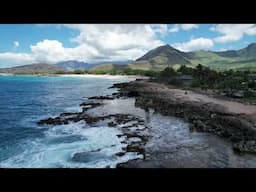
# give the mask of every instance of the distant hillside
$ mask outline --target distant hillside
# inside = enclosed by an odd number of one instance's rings
[[[106,73],[116,71],[121,71],[125,69],[153,70],[156,71],[162,70],[168,66],[173,66],[171,67],[177,68],[181,65],[185,65],[193,67],[200,63],[200,64],[205,65],[210,67],[210,68],[223,70],[226,69],[247,69],[256,68],[256,43],[253,43],[242,49],[238,50],[231,50],[215,52],[213,51],[205,51],[183,52],[178,50],[168,45],[161,46],[154,49],[148,52],[134,61],[114,62],[103,62],[95,63],[96,66],[94,66],[88,70],[92,73]]]
[[[56,63],[55,65],[58,67],[68,71],[81,70],[89,70],[97,66],[99,66],[107,64],[124,65],[128,64],[128,63],[132,62],[131,60],[125,61],[112,61],[114,62],[107,61],[92,63],[86,63],[81,61],[71,60],[69,61],[64,61]]]
[[[105,61],[93,63],[93,64],[98,65],[108,64],[121,65],[126,65],[135,61],[131,60],[126,60],[124,61]]]
[[[205,51],[183,52],[176,49],[168,45],[161,46],[154,49],[148,52],[134,61],[126,61],[104,62],[99,62],[91,64],[83,62],[75,61],[66,61],[60,62],[54,65],[46,64],[34,64],[21,66],[10,68],[0,69],[0,73],[11,73],[34,74],[50,73],[48,74],[78,70],[87,70],[92,73],[121,73],[124,69],[147,70],[152,70],[157,71],[162,70],[168,66],[172,67],[177,68],[181,65],[185,65],[193,67],[199,64],[199,63],[214,69],[222,70],[231,69],[238,69],[242,70],[246,69],[256,70],[256,43],[253,43],[242,49],[238,50],[217,51]]]
[[[99,74],[108,73],[112,72],[110,73],[120,72],[124,70],[129,68],[128,65],[124,65],[110,64],[104,64],[97,66],[90,69],[89,72]]]
[[[239,53],[237,51],[233,50],[227,50],[229,51],[217,52],[211,52],[214,53],[222,57],[232,57],[230,58],[235,57],[239,57]]]
[[[165,45],[156,48],[148,52],[144,55],[136,60],[136,62],[132,63],[131,67],[136,69],[151,68],[160,69],[164,68],[169,65],[169,66],[178,65],[176,64],[183,65],[191,64],[189,60],[192,56],[192,55],[193,54],[189,53],[182,52],[174,48],[169,45]]]
[[[56,73],[64,70],[60,68],[59,68],[54,65],[42,63],[38,64],[32,64],[28,65],[20,66],[9,68],[4,68],[0,69],[0,72],[2,73],[6,73],[23,74],[51,74]]]
[[[156,70],[161,70],[166,67],[169,66],[176,68],[181,65],[187,65],[192,67],[200,63],[215,69],[221,69],[219,70],[228,69],[244,69],[256,68],[256,43],[253,43],[242,49],[238,50],[230,50],[217,52],[211,51],[205,51],[183,52],[178,50],[168,45],[158,47],[146,53],[146,54],[139,58],[133,63],[129,65],[131,69],[136,69],[149,70],[147,69]]]
[[[56,63],[55,66],[57,66],[57,67],[68,71],[81,70],[89,69],[93,67],[97,66],[97,64],[91,64],[87,63],[74,60],[69,60],[71,61],[64,61]]]
[[[256,43],[252,43],[250,44],[246,47],[247,48],[242,49],[241,48],[238,52],[241,57],[256,58]]]
[[[198,51],[194,52],[195,56],[192,60],[190,60],[192,64],[200,63],[215,69],[240,69],[247,68],[245,69],[255,68],[256,66],[256,43],[252,43],[246,47],[239,50],[229,50],[220,52],[204,51]]]

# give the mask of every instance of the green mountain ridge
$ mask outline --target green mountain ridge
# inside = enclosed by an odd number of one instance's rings
[[[169,66],[176,68],[182,65],[185,65],[190,67],[194,67],[200,63],[213,69],[222,70],[232,69],[247,70],[256,70],[256,43],[252,43],[246,47],[239,50],[215,51],[202,51],[186,52],[180,51],[168,45],[161,46],[153,49],[134,61],[128,64],[118,65],[113,62],[100,64],[92,67],[87,70],[91,73],[112,73],[114,74],[119,73],[125,70],[146,70],[159,71]],[[0,73],[14,73],[41,74],[47,73],[52,74],[60,72],[68,72],[63,68],[59,67],[56,65],[42,63],[40,64],[34,64],[15,67],[10,68],[0,69]]]
[[[235,69],[252,68],[256,68],[256,43],[253,43],[242,49],[238,50],[231,50],[215,52],[213,51],[205,51],[183,52],[178,50],[168,45],[162,46],[159,47],[150,51],[143,56],[137,59],[134,63],[130,64],[131,69],[142,69],[146,70],[150,69],[155,70],[159,70],[168,66],[172,66],[172,67],[176,68],[181,65],[185,65],[193,67],[200,63],[201,64],[210,67],[210,68],[222,70],[227,69]]]
[[[45,63],[39,63],[35,64],[32,64],[20,66],[9,68],[4,68],[0,69],[0,73],[6,73],[23,74],[52,74],[57,73],[64,70],[54,65]]]
[[[156,48],[148,52],[144,55],[136,60],[134,63],[130,64],[130,67],[135,69],[139,69],[150,68],[157,70],[158,69],[162,69],[168,66],[177,65],[175,64],[184,65],[191,64],[190,60],[189,60],[191,57],[191,53],[188,53],[182,52],[174,48],[169,45],[165,45]]]

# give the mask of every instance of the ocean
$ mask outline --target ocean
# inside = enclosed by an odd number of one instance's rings
[[[48,117],[53,117],[65,112],[77,112],[81,111],[80,105],[88,97],[99,95],[108,95],[115,91],[115,89],[107,89],[114,83],[130,81],[131,79],[127,77],[92,77],[46,76],[39,77],[35,76],[0,76],[0,167],[31,168],[85,167],[102,167],[114,165],[114,160],[102,157],[93,157],[86,163],[73,162],[71,158],[77,152],[90,151],[94,149],[105,149],[106,154],[119,149],[112,149],[107,147],[115,145],[118,147],[119,142],[116,136],[117,130],[105,127],[89,127],[81,122],[51,127],[47,126],[38,126],[37,122]]]
[[[135,98],[122,98],[104,101],[104,105],[88,110],[88,114],[95,116],[103,116],[115,114],[128,114],[143,119],[143,125],[134,125],[132,121],[112,127],[106,122],[100,121],[95,124],[88,124],[84,121],[73,122],[62,125],[37,125],[38,121],[51,117],[56,117],[65,112],[82,112],[80,104],[88,100],[87,98],[93,96],[110,95],[118,90],[108,88],[115,83],[128,82],[135,78],[116,76],[44,76],[40,77],[32,76],[0,76],[0,168],[115,168],[118,164],[137,159],[141,160],[144,157],[136,152],[127,152],[122,155],[116,155],[123,152],[128,142],[141,142],[138,137],[125,138],[121,137],[125,126],[130,130],[145,129],[144,133],[151,135],[145,146],[148,167],[171,167],[175,168],[194,167],[216,168],[233,167],[256,167],[256,155],[241,155],[234,153],[231,143],[227,142],[221,138],[209,133],[196,132],[190,131],[189,124],[178,118],[164,116],[151,109],[147,111],[135,106]]]

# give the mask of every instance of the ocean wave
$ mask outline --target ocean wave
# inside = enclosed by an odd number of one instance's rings
[[[103,127],[90,127],[85,124],[83,120],[79,122],[65,125],[54,126],[45,131],[45,137],[26,142],[23,147],[25,150],[19,154],[12,157],[0,163],[0,167],[27,168],[52,168],[56,167],[59,168],[70,167],[68,168],[77,167],[97,168],[114,167],[119,163],[125,162],[131,159],[138,158],[142,158],[141,155],[137,155],[137,153],[128,153],[120,158],[114,155],[123,150],[121,149],[127,145],[120,142],[122,141],[116,136],[121,133],[117,128]],[[74,157],[78,154],[85,154],[87,155],[78,161]]]

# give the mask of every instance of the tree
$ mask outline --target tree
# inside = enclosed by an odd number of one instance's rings
[[[179,72],[184,75],[192,75],[193,73],[193,68],[189,67],[188,67],[185,65],[181,65],[179,69],[176,71]]]
[[[168,67],[166,68],[162,71],[160,72],[160,76],[164,78],[169,78],[177,75],[175,70],[171,67]]]

